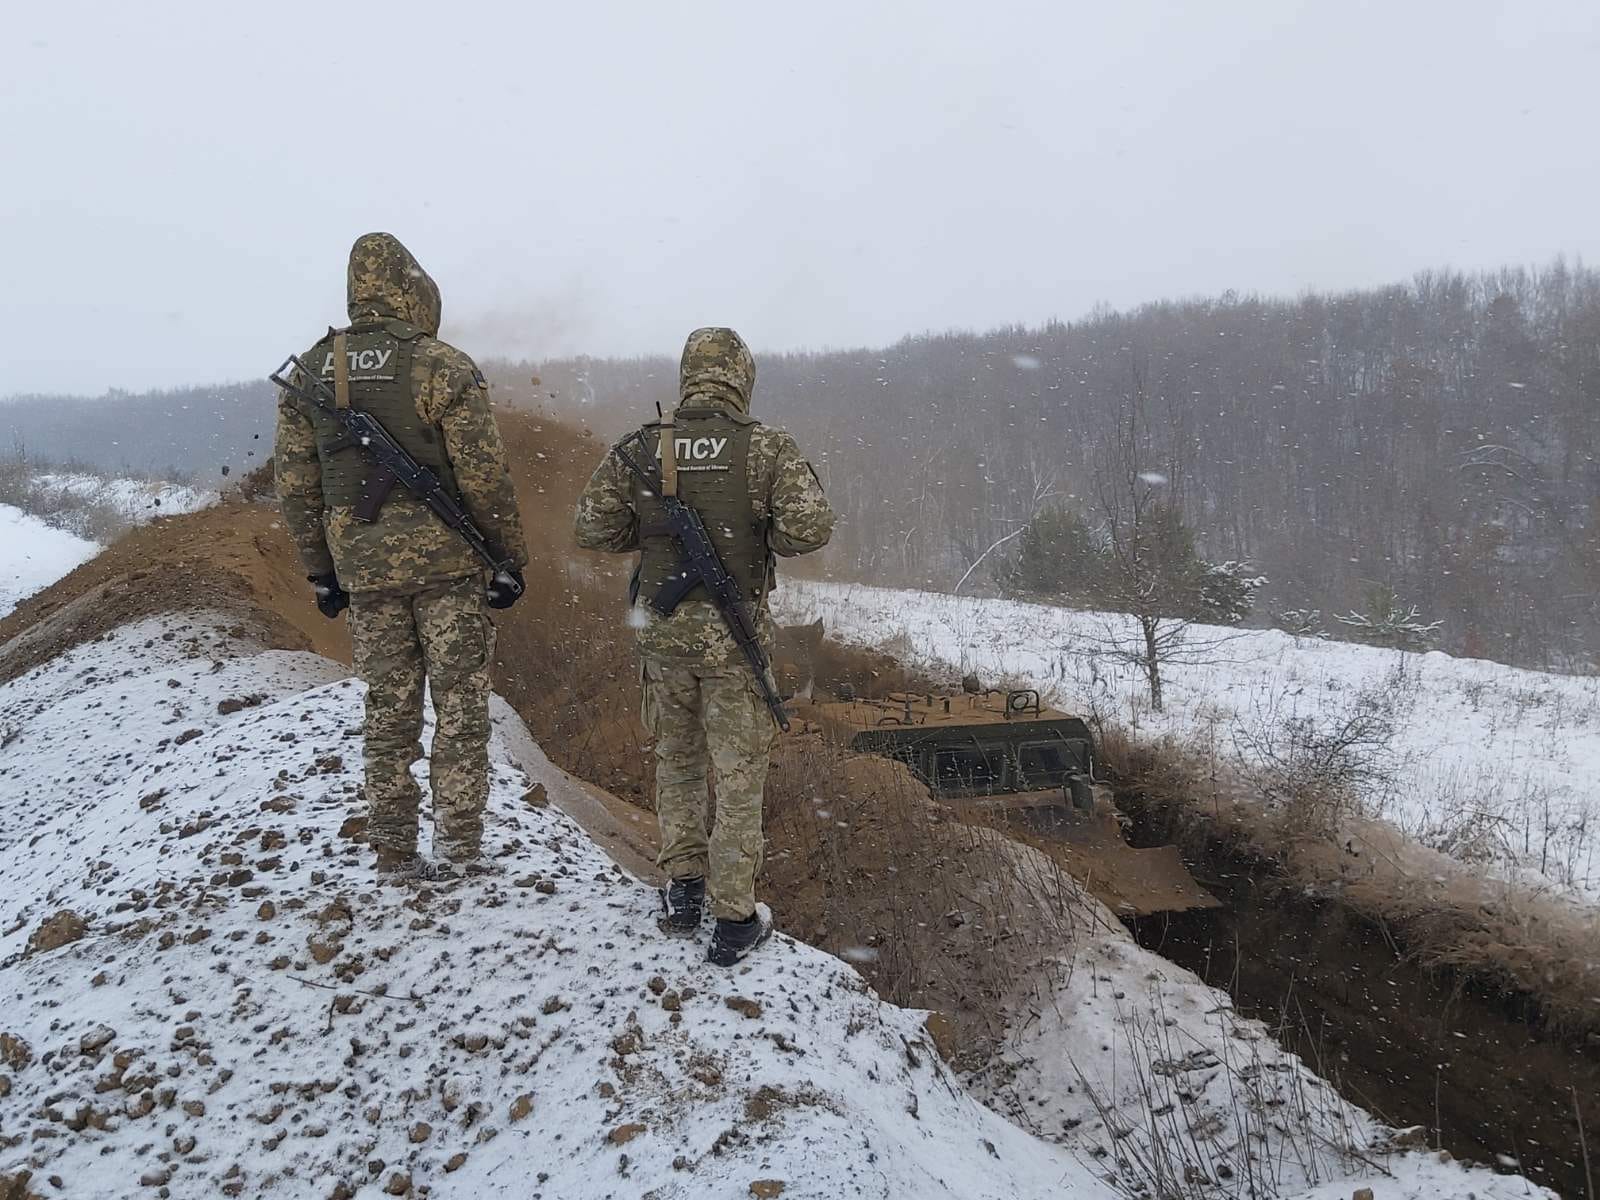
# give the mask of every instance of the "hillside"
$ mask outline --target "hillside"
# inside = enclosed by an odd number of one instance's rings
[[[735,974],[705,966],[702,947],[653,936],[656,895],[630,878],[545,797],[568,785],[546,765],[538,792],[507,746],[527,739],[500,707],[488,844],[501,873],[445,888],[380,887],[367,864],[358,805],[360,690],[326,659],[265,649],[227,617],[147,618],[8,683],[0,704],[12,722],[0,762],[7,796],[0,988],[6,996],[0,1169],[33,1168],[33,1186],[80,1197],[175,1196],[710,1196],[871,1194],[966,1197],[1114,1196],[1087,1167],[1034,1141],[954,1087],[917,1015],[878,1003],[849,966],[784,938]]]
[[[814,1197],[1120,1197],[1137,1184],[1151,1155],[1205,1172],[1207,1196],[1322,1197],[1376,1179],[1401,1198],[1549,1195],[1426,1152],[1340,1100],[1257,1024],[1232,1017],[1225,997],[1133,946],[1122,927],[1080,893],[1064,896],[1077,943],[1050,974],[1028,983],[1012,1048],[972,1085],[1023,1127],[984,1107],[941,1060],[939,1036],[923,1015],[880,1002],[850,965],[783,937],[733,974],[707,967],[700,948],[654,935],[655,895],[604,853],[563,810],[584,801],[582,786],[548,764],[509,709],[497,703],[488,843],[497,874],[444,887],[381,886],[370,871],[358,794],[360,688],[327,658],[270,649],[268,631],[232,612],[151,615],[95,638],[0,686],[7,884],[1,892],[0,1181],[27,1194],[217,1196]],[[1138,1131],[1152,1103],[1138,1073],[1181,1047],[1186,1118]],[[1042,1001],[1059,1015],[1039,1025],[1025,1014]],[[1151,1040],[1146,1024],[1170,1013],[1165,1038]]]
[[[360,851],[358,686],[343,678],[341,626],[315,614],[272,509],[235,493],[215,507],[140,528],[0,623],[1,780],[13,812],[0,920],[12,950],[0,986],[14,998],[0,1137],[21,1138],[0,1165],[70,1179],[67,1194],[116,1196],[164,1187],[174,1196],[385,1194],[603,1196],[780,1194],[941,1195],[1126,1195],[1150,1156],[1208,1173],[1197,1195],[1331,1196],[1373,1179],[1403,1197],[1525,1197],[1529,1186],[1395,1144],[1408,1139],[1341,1101],[1259,1024],[1233,1016],[1227,997],[1136,946],[1119,922],[1029,852],[962,833],[948,847],[992,847],[969,865],[1013,861],[1003,875],[1055,882],[1006,901],[1017,914],[1042,901],[1071,919],[1039,930],[1000,1018],[1006,1049],[970,1077],[943,1068],[918,1015],[881,1003],[862,984],[915,964],[848,926],[827,936],[853,966],[788,941],[730,982],[712,978],[686,948],[638,941],[654,901],[615,860],[647,874],[624,805],[557,771],[508,709],[497,705],[494,843],[506,873],[453,889],[405,894],[377,889]],[[633,779],[632,682],[626,667],[605,669],[626,629],[602,620],[615,580],[565,549],[570,498],[596,449],[586,437],[514,414],[505,423],[518,462],[551,464],[518,480],[532,512],[539,592],[502,621],[499,677],[567,762],[591,762]],[[1150,1115],[1138,1076],[1179,1051],[1203,1128],[1158,1116],[1148,1135],[1124,1142]],[[984,918],[1002,876],[989,876],[965,902]],[[1045,1142],[974,1104],[976,1094]],[[1148,1031],[1168,1013],[1166,1049]],[[774,825],[827,815],[789,812]],[[802,913],[812,900],[777,896]]]
[[[1261,630],[1195,625],[1164,671],[1165,711],[1153,712],[1139,668],[1118,654],[1136,638],[1130,617],[1046,605],[807,581],[791,581],[776,603],[784,619],[799,622],[821,617],[838,640],[894,649],[910,660],[947,673],[975,671],[988,680],[1013,679],[1045,688],[1057,703],[1145,736],[1213,746],[1219,758],[1257,768],[1287,766],[1293,732],[1346,730],[1355,716],[1371,716],[1367,734],[1346,756],[1359,784],[1359,814],[1387,822],[1410,841],[1534,889],[1600,905],[1600,739],[1600,677],[1530,671],[1436,652],[1417,654]]]
[[[1374,583],[1391,586],[1442,626],[1440,646],[1454,653],[1564,671],[1595,663],[1595,455],[1600,446],[1600,272],[1559,262],[1478,273],[1432,270],[1386,287],[1334,294],[1178,298],[1041,325],[977,331],[915,332],[891,346],[758,356],[756,413],[797,433],[847,517],[836,538],[840,574],[866,583],[950,590],[986,549],[1048,506],[1073,508],[1094,523],[1103,519],[1104,475],[1132,421],[1144,470],[1168,479],[1161,497],[1178,507],[1212,559],[1249,559],[1271,581],[1257,610],[1263,624],[1285,609],[1320,609],[1327,617],[1363,606]],[[616,430],[673,397],[674,363],[666,358],[608,361],[582,358],[506,370],[496,379],[524,394],[537,374],[541,398],[561,411]],[[970,582],[969,591],[991,582],[999,553]]]
[[[986,686],[1039,686],[1050,703],[1084,713],[1095,727],[1135,845],[1178,843],[1193,874],[1224,907],[1133,922],[1141,943],[1228,989],[1243,1010],[1270,1020],[1286,1044],[1319,1061],[1334,1046],[1347,1090],[1497,1153],[1513,1127],[1522,1163],[1540,1162],[1578,1196],[1585,1183],[1582,1129],[1600,1120],[1600,1023],[1593,1000],[1600,982],[1600,925],[1594,876],[1593,679],[1542,674],[1439,654],[1412,655],[1260,631],[1194,628],[1188,651],[1166,668],[1166,710],[1155,714],[1131,664],[1111,652],[1129,618],[1011,602],[790,580],[775,602],[783,620],[825,620],[834,638],[885,651],[937,679],[976,673]]]
[[[250,470],[269,455],[275,411],[272,386],[263,380],[132,394],[116,390],[102,396],[19,395],[0,400],[0,445],[23,448],[29,455],[55,461],[75,461],[111,473],[170,474],[178,470],[210,487]]]
[[[1172,481],[1167,494],[1213,559],[1249,559],[1271,581],[1256,610],[1259,624],[1288,609],[1319,609],[1326,619],[1364,607],[1375,585],[1390,587],[1440,625],[1440,646],[1452,653],[1543,669],[1586,670],[1596,662],[1596,456],[1600,451],[1600,275],[1591,267],[1561,262],[1468,274],[1443,269],[1368,291],[1281,298],[1233,295],[1167,301],[1028,328],[913,334],[888,347],[771,354],[758,344],[757,414],[799,436],[844,515],[829,561],[838,576],[876,584],[950,589],[993,544],[1051,505],[1101,519],[1102,475],[1120,432],[1136,419],[1146,469]],[[236,476],[261,462],[273,419],[270,388],[262,381],[103,398],[17,397],[0,404],[0,436],[50,457],[78,457],[102,467],[187,472],[212,487],[225,466]],[[675,360],[579,358],[528,363],[483,360],[499,403],[617,434],[675,398]],[[1005,552],[988,557],[967,588],[982,591]]]

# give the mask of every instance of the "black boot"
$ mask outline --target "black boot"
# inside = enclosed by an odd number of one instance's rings
[[[742,921],[718,919],[708,950],[707,961],[719,966],[730,967],[746,957],[768,940],[772,932],[772,921],[770,913],[764,906],[758,905],[755,914]]]
[[[671,880],[669,887],[660,892],[665,915],[657,922],[662,932],[679,937],[692,937],[697,933],[701,924],[705,893],[705,881],[703,875],[689,878]]]

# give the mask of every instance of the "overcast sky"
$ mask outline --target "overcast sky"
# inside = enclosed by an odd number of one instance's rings
[[[1600,6],[1595,0],[1143,3],[498,3],[18,3],[7,6],[0,55],[1,393],[163,386],[261,375],[343,316],[344,258],[355,235],[376,228],[399,234],[442,285],[446,335],[476,356],[675,352],[694,325],[733,324],[760,349],[877,345],[923,330],[1077,318],[1093,307],[1225,290],[1286,294],[1399,281],[1421,267],[1540,263],[1559,253],[1600,262]]]

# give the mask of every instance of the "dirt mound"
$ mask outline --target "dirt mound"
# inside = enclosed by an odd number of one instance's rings
[[[1089,907],[1058,861],[1022,846],[994,829],[968,824],[931,799],[902,763],[849,751],[817,731],[780,740],[767,801],[768,854],[763,885],[779,904],[779,916],[787,932],[852,963],[884,999],[944,1013],[956,1062],[970,1065],[984,1060],[1004,1031],[1006,1000],[1031,990],[1052,958],[1066,955]]]
[[[0,679],[9,679],[62,651],[147,614],[196,608],[222,609],[262,628],[270,644],[284,649],[308,649],[348,663],[351,654],[344,622],[326,621],[315,609],[300,563],[278,518],[265,466],[249,476],[217,506],[191,514],[161,519],[134,530],[53,586],[27,600],[0,624]],[[571,547],[571,506],[601,449],[590,433],[522,412],[502,412],[501,422],[529,529],[533,604],[524,603],[503,625],[532,619],[539,605],[561,600],[575,580],[587,587],[610,582],[616,570],[601,562],[584,563]]]
[[[889,762],[843,755],[814,736],[780,742],[771,794],[772,849],[767,885],[781,896],[784,927],[851,959],[886,995],[941,1008],[955,1017],[961,1042],[971,1048],[995,1030],[998,1002],[1028,969],[1015,951],[1036,957],[1041,939],[1014,939],[1007,924],[1029,920],[1000,837],[949,821],[927,801],[926,791]],[[649,806],[654,761],[638,715],[638,680],[632,633],[625,624],[625,558],[576,551],[571,534],[572,506],[603,448],[594,435],[533,411],[514,409],[499,414],[529,535],[528,597],[495,619],[498,636],[496,684],[555,763],[641,809]],[[272,501],[269,476],[258,470],[217,507],[141,527],[0,622],[0,678],[11,678],[67,649],[150,613],[205,607],[235,613],[257,642],[278,648],[311,650],[348,663],[346,623],[321,618]],[[864,696],[924,684],[886,657],[823,643],[807,663],[827,685],[847,684]],[[606,814],[649,854],[654,822],[635,824],[609,795]],[[819,818],[818,795],[832,795],[833,817]]]
[[[312,649],[348,662],[350,645],[342,623],[324,621],[308,601],[309,589],[274,510],[231,497],[215,507],[186,515],[158,520],[134,530],[50,588],[26,600],[0,624],[0,679],[11,679],[67,649],[152,613],[204,608],[233,613],[280,649]]]

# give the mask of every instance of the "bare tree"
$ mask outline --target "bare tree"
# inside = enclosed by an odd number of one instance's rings
[[[1182,486],[1187,437],[1180,424],[1173,421],[1171,438],[1164,450],[1158,450],[1150,425],[1144,373],[1136,361],[1131,366],[1131,384],[1114,429],[1096,465],[1095,486],[1106,531],[1110,597],[1113,607],[1132,616],[1138,627],[1137,643],[1112,635],[1106,648],[1110,655],[1135,665],[1145,677],[1154,711],[1164,707],[1162,668],[1185,644],[1190,623],[1185,611],[1194,556],[1189,534],[1183,526],[1176,498]]]

